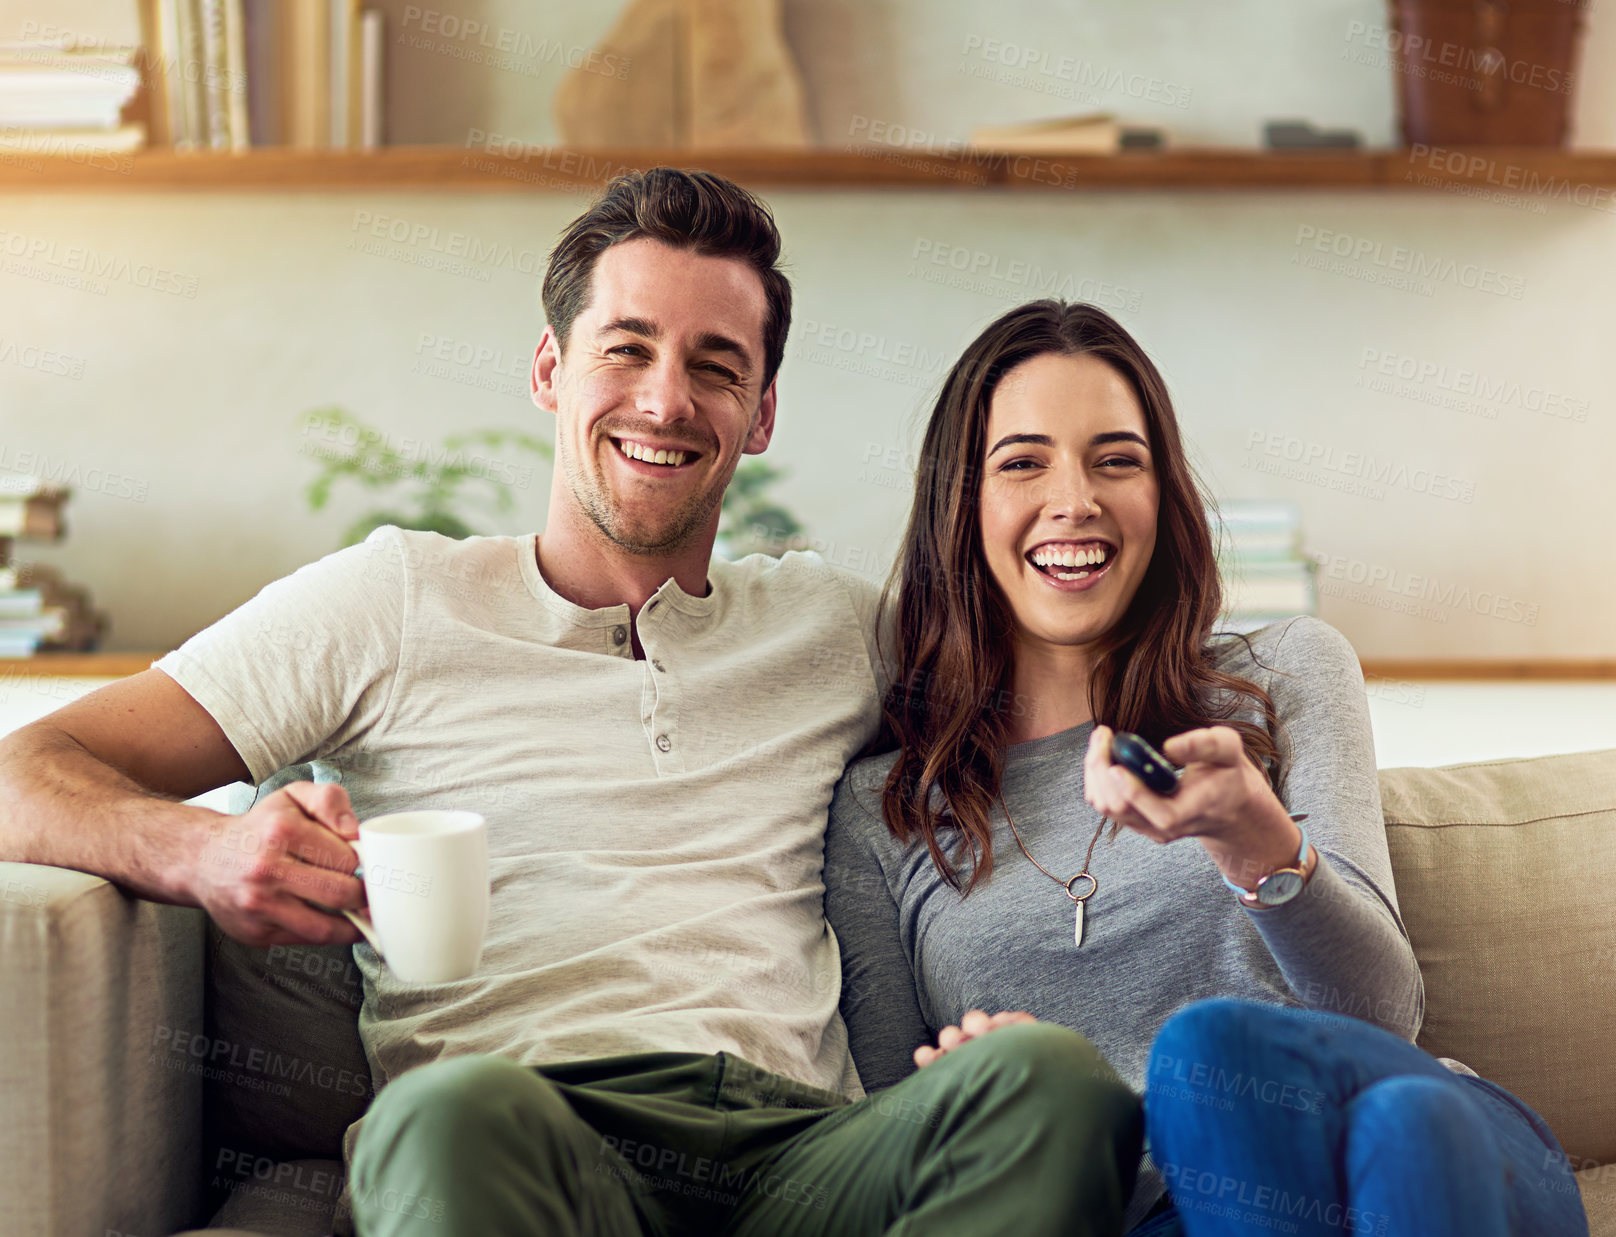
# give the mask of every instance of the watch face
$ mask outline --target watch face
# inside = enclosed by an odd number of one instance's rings
[[[1304,881],[1300,872],[1290,869],[1282,869],[1266,877],[1260,884],[1256,894],[1257,901],[1264,906],[1277,906],[1289,901],[1301,891]]]

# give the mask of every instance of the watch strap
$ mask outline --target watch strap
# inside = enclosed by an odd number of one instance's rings
[[[1309,840],[1305,829],[1299,822],[1307,817],[1307,813],[1291,813],[1290,818],[1297,823],[1301,836],[1301,843],[1294,869],[1277,869],[1275,873],[1270,873],[1259,879],[1258,890],[1248,890],[1232,881],[1226,876],[1222,876],[1224,883],[1239,899],[1243,904],[1253,908],[1266,909],[1257,899],[1257,894],[1261,887],[1261,882],[1279,871],[1292,870],[1303,876],[1304,881],[1311,878],[1311,873],[1306,862],[1310,846]]]

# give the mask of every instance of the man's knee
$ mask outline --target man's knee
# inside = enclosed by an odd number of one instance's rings
[[[528,1137],[571,1112],[551,1084],[530,1068],[498,1055],[476,1054],[441,1060],[409,1071],[382,1089],[365,1119],[359,1144],[393,1144],[406,1129],[427,1133],[434,1142],[450,1142],[518,1130]]]
[[[1025,1087],[1031,1095],[1055,1109],[1070,1105],[1112,1106],[1120,1110],[1137,1110],[1138,1100],[1091,1041],[1077,1032],[1054,1023],[1041,1023],[1015,1024],[995,1030],[968,1045],[976,1050],[980,1067],[994,1079]]]

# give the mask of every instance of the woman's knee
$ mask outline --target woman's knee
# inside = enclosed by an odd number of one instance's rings
[[[1179,1009],[1166,1020],[1156,1035],[1155,1046],[1167,1047],[1188,1045],[1226,1052],[1234,1051],[1256,1038],[1262,1038],[1294,1026],[1296,1011],[1284,1006],[1235,998],[1219,997],[1196,1001]]]
[[[1163,1024],[1152,1043],[1147,1070],[1148,1084],[1200,1085],[1198,1081],[1218,1073],[1239,1072],[1242,1062],[1270,1062],[1278,1055],[1296,1056],[1287,1049],[1303,1048],[1303,1057],[1311,1057],[1319,1033],[1305,1012],[1280,1005],[1229,998],[1213,998],[1192,1003],[1175,1012]]]
[[[1423,1076],[1395,1076],[1370,1085],[1351,1101],[1349,1117],[1350,1137],[1365,1138],[1385,1146],[1407,1143],[1411,1148],[1426,1148],[1447,1159],[1446,1148],[1470,1147],[1479,1140],[1487,1143],[1488,1118],[1456,1078],[1452,1081]]]

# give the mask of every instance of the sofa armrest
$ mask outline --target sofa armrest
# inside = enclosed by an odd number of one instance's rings
[[[0,861],[0,1088],[6,1118],[0,1122],[0,1197],[6,1200],[5,1231],[23,1237],[95,1233],[163,1234],[194,1224],[201,1197],[201,1067],[191,1047],[202,1039],[204,913],[140,900],[101,878],[67,869]]]

